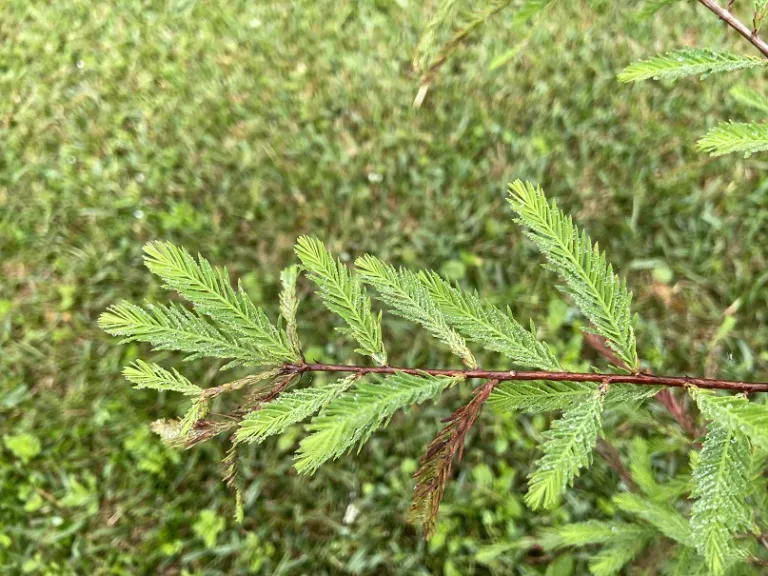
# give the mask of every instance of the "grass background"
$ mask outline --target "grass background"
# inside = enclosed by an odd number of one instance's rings
[[[132,390],[119,374],[123,365],[148,349],[119,345],[98,330],[95,318],[114,301],[167,298],[140,263],[142,243],[167,238],[228,267],[274,317],[279,269],[292,262],[292,243],[299,234],[318,235],[347,260],[367,251],[398,264],[437,269],[537,322],[543,334],[572,369],[586,369],[597,360],[580,336],[581,320],[559,294],[505,207],[505,184],[516,176],[537,181],[600,241],[635,293],[641,358],[655,371],[754,379],[765,376],[768,186],[761,157],[712,159],[694,151],[694,139],[719,120],[753,118],[727,95],[735,80],[766,87],[759,73],[630,86],[617,83],[617,71],[634,59],[683,44],[749,51],[699,6],[679,5],[652,20],[637,21],[637,7],[603,1],[560,3],[532,29],[512,25],[504,14],[445,65],[419,110],[411,106],[420,84],[410,62],[432,5],[406,0],[277,3],[132,0],[121,3],[5,1],[0,22],[0,453],[0,565],[5,574],[218,574],[247,572],[285,574],[580,574],[581,557],[564,554],[543,563],[526,562],[522,538],[544,525],[613,514],[609,499],[619,482],[599,458],[555,512],[530,513],[520,499],[546,419],[482,415],[443,503],[437,536],[427,545],[405,521],[417,459],[445,417],[468,393],[454,389],[440,402],[399,416],[359,454],[325,466],[314,478],[295,477],[289,465],[299,430],[248,452],[245,524],[233,524],[231,495],[220,481],[223,440],[182,453],[166,449],[148,430],[152,419],[175,416],[184,408],[174,397]],[[303,285],[299,329],[312,358],[343,361],[354,347],[329,330],[334,322]],[[394,363],[444,366],[453,361],[413,326],[387,317],[384,337]],[[205,386],[220,381],[216,364],[194,362],[184,373]],[[484,366],[505,366],[498,357],[480,355]],[[618,430],[617,445],[632,432]]]

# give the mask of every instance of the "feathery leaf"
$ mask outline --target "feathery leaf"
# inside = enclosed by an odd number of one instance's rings
[[[236,433],[236,440],[252,443],[260,443],[269,436],[282,433],[289,427],[314,414],[355,383],[358,377],[355,373],[332,383],[316,388],[306,388],[297,390],[281,395],[274,400],[262,405],[259,409],[248,414],[242,421]]]
[[[587,384],[566,382],[532,381],[506,381],[501,383],[496,387],[488,400],[488,404],[496,411],[501,412],[513,411],[528,412],[539,412],[565,409],[589,399],[594,395],[594,387]]]
[[[648,535],[634,539],[625,541],[605,547],[589,559],[589,571],[595,576],[612,576],[619,573],[625,565],[634,559],[649,543],[652,537]]]
[[[566,547],[576,546],[577,547],[595,544],[613,544],[621,542],[626,542],[653,535],[655,532],[641,525],[621,522],[608,522],[592,520],[586,522],[566,524],[558,527],[545,529],[541,534],[540,543],[545,550],[554,550]]]
[[[545,435],[542,443],[543,457],[537,461],[535,470],[529,477],[529,486],[525,499],[528,506],[533,509],[541,507],[550,508],[557,504],[559,497],[566,488],[571,485],[582,469],[591,463],[592,452],[601,428],[601,417],[604,395],[603,391],[594,386],[592,395],[565,411],[561,418],[555,421]]]
[[[711,572],[717,576],[722,575],[731,564],[741,556],[734,543],[734,534],[740,531],[748,531],[752,526],[752,510],[746,501],[751,491],[751,452],[749,440],[743,435],[713,421],[707,433],[698,464],[693,475],[695,486],[691,495],[697,499],[692,509],[691,528],[700,554],[704,555]]]
[[[435,272],[423,272],[418,275],[419,281],[426,287],[432,299],[451,325],[466,338],[482,345],[488,349],[499,352],[512,359],[515,364],[545,370],[557,371],[563,369],[547,345],[536,338],[533,324],[529,332],[513,319],[510,312],[504,313],[496,307],[480,299],[476,293],[464,292],[453,286]]]
[[[712,73],[733,71],[764,66],[768,64],[768,60],[754,56],[739,55],[696,48],[683,48],[645,60],[635,62],[626,67],[617,77],[622,82],[631,82],[650,79],[658,80],[667,79],[674,80],[692,75],[698,75],[703,78]]]
[[[706,135],[697,141],[696,148],[701,151],[708,152],[712,156],[719,156],[736,152],[743,152],[745,157],[749,157],[752,153],[768,150],[768,124],[752,123],[741,123],[730,122],[722,123],[709,131]]]
[[[231,365],[265,365],[273,362],[273,358],[264,356],[261,350],[257,350],[246,340],[227,334],[198,315],[179,305],[148,305],[146,310],[125,300],[119,304],[110,306],[100,317],[98,322],[100,327],[109,334],[124,337],[121,343],[136,341],[149,342],[157,350],[175,350],[187,353],[187,361],[205,357],[227,358],[232,360]]]
[[[282,287],[279,298],[281,315],[286,323],[286,333],[291,347],[297,358],[301,357],[301,346],[297,331],[297,323],[296,316],[299,302],[296,293],[296,284],[300,271],[300,266],[294,265],[286,268],[281,271],[280,278]]]
[[[677,546],[669,555],[669,561],[663,566],[663,574],[666,576],[711,576],[703,557],[699,556],[694,548],[682,546]]]
[[[273,326],[269,321],[264,312],[251,301],[240,283],[237,290],[233,289],[226,268],[213,268],[207,260],[199,255],[197,260],[184,249],[167,242],[154,242],[144,245],[145,263],[149,269],[164,281],[164,286],[177,292],[192,303],[199,312],[205,314],[245,336],[258,348],[264,358],[276,363],[297,361],[298,356],[291,348],[286,334]]]
[[[386,365],[387,355],[382,341],[381,328],[381,316],[375,317],[371,310],[371,302],[358,276],[352,274],[342,262],[335,259],[320,240],[304,236],[298,239],[294,250],[308,272],[309,278],[318,285],[322,299],[327,308],[341,317],[350,327],[341,331],[352,336],[362,346],[356,351],[371,357],[377,364]]]
[[[557,206],[555,201],[548,203],[543,191],[529,183],[518,180],[510,185],[510,195],[508,202],[519,217],[516,221],[529,229],[528,235],[548,260],[549,268],[560,275],[565,282],[565,288],[586,317],[592,322],[598,334],[606,338],[607,343],[620,359],[631,369],[637,369],[638,361],[630,307],[632,294],[627,291],[625,282],[613,273],[612,267],[587,234],[574,225],[570,216],[566,216]]]
[[[196,396],[202,393],[203,389],[193,384],[175,369],[169,371],[156,364],[149,364],[141,360],[137,360],[130,365],[125,367],[122,374],[131,382],[135,384],[137,389],[151,388],[156,390],[165,391],[174,391],[189,396]]]
[[[355,265],[362,280],[377,290],[380,299],[388,305],[395,314],[413,322],[420,324],[455,354],[461,358],[465,365],[475,369],[477,365],[476,360],[463,339],[456,331],[450,327],[428,291],[419,281],[415,273],[402,268],[398,269],[370,255],[364,255],[356,260]]]
[[[447,388],[455,384],[459,379],[450,377],[416,376],[397,373],[386,378],[376,377],[373,383],[359,382],[356,387],[332,401],[311,422],[306,428],[313,433],[301,441],[296,457],[295,466],[300,473],[314,473],[326,460],[338,458],[357,445],[361,448],[375,430],[386,425],[397,410],[437,397]]]
[[[768,112],[768,97],[754,89],[741,85],[739,85],[732,88],[729,93],[735,99],[741,103],[748,106],[764,112]]]
[[[623,493],[614,496],[613,501],[616,506],[624,512],[634,515],[647,522],[664,535],[686,546],[694,546],[690,528],[686,519],[679,513],[668,505],[656,502],[631,493]]]
[[[688,388],[689,394],[693,397],[702,413],[706,417],[736,433],[743,433],[754,443],[768,450],[768,405],[748,401],[744,396],[717,395],[712,391],[689,386]]]

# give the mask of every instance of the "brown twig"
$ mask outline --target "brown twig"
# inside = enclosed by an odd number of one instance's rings
[[[355,373],[361,376],[368,374],[381,374],[388,375],[399,373],[420,376],[428,375],[506,381],[526,381],[541,380],[563,382],[587,382],[613,384],[625,384],[679,387],[695,386],[704,389],[717,389],[751,393],[758,392],[768,392],[768,382],[749,382],[729,380],[700,378],[685,376],[663,376],[644,373],[626,374],[609,374],[538,371],[498,371],[478,369],[423,369],[387,366],[377,366],[340,365],[316,363],[283,364],[281,374],[301,374],[309,372],[344,372]]]
[[[768,43],[758,36],[756,32],[752,30],[738,19],[728,10],[717,3],[713,0],[698,0],[699,3],[703,5],[746,39],[766,57],[768,58]]]

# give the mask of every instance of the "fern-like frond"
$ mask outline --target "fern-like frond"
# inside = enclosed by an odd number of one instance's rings
[[[594,386],[591,396],[565,411],[560,419],[556,420],[545,434],[542,444],[543,457],[537,461],[535,470],[529,477],[529,485],[525,500],[529,507],[536,509],[540,507],[550,508],[557,504],[560,496],[579,474],[581,469],[590,465],[594,446],[601,428],[601,417],[604,395],[602,390]]]
[[[712,156],[719,156],[736,152],[743,153],[746,158],[753,153],[768,150],[768,124],[754,123],[741,123],[729,122],[718,125],[697,141],[696,148],[701,151],[708,152]]]
[[[744,434],[754,443],[760,446],[764,449],[768,449],[768,406],[749,401],[742,396],[717,395],[712,391],[689,386],[688,388],[689,394],[693,397],[702,413],[705,417],[712,420],[718,424],[726,427],[733,432]]]
[[[612,267],[587,234],[574,225],[570,216],[566,216],[557,206],[555,201],[548,203],[543,191],[529,183],[518,180],[510,185],[509,203],[519,217],[517,221],[529,229],[528,235],[547,259],[549,268],[560,275],[565,282],[565,288],[585,315],[593,324],[598,334],[606,338],[607,343],[619,358],[631,369],[638,369],[635,337],[632,325],[631,304],[632,294],[627,291],[625,282],[613,273]]]
[[[226,268],[213,268],[207,260],[199,255],[197,260],[184,249],[167,242],[153,242],[144,245],[145,263],[150,271],[159,276],[163,281],[165,287],[172,289],[191,302],[200,313],[205,314],[245,336],[259,349],[263,357],[271,359],[273,363],[290,362],[296,361],[298,357],[291,348],[286,335],[271,324],[263,311],[252,302],[241,283],[235,291],[232,286]]]
[[[683,495],[691,491],[691,478],[685,474],[679,474],[665,483],[658,483],[653,470],[648,445],[645,439],[636,437],[631,444],[629,454],[630,473],[632,479],[637,486],[647,497],[655,502],[665,502]]]
[[[545,370],[557,371],[563,369],[547,345],[537,339],[532,324],[529,332],[513,319],[509,309],[506,314],[496,307],[480,299],[476,293],[466,292],[453,286],[436,273],[431,271],[418,274],[419,281],[425,286],[436,305],[445,316],[450,324],[466,338],[481,345],[490,350],[502,353],[518,365]]]
[[[303,439],[296,456],[295,467],[301,473],[314,473],[326,460],[338,458],[357,445],[361,447],[375,430],[386,425],[397,410],[437,397],[447,388],[456,383],[459,379],[449,377],[417,376],[397,373],[385,378],[376,377],[373,382],[361,382],[353,389],[332,401],[311,422],[307,427],[312,433]]]
[[[251,443],[260,443],[268,437],[273,435],[282,433],[289,427],[302,421],[318,411],[354,384],[358,377],[355,373],[318,388],[306,388],[297,390],[281,395],[274,400],[263,405],[257,410],[247,415],[241,422],[236,434],[236,440]]]
[[[654,396],[663,388],[660,386],[640,386],[628,384],[612,384],[607,392],[605,401],[606,407],[612,407],[620,405],[625,405],[641,401]]]
[[[751,491],[751,449],[747,437],[715,422],[711,422],[707,433],[698,464],[693,475],[695,485],[692,495],[697,499],[692,509],[690,524],[699,553],[705,556],[711,572],[716,576],[722,575],[731,564],[741,556],[734,542],[734,535],[740,531],[748,531],[752,526],[752,512],[747,500]]]
[[[686,546],[693,546],[692,534],[686,518],[668,505],[644,498],[636,494],[624,493],[614,496],[613,502],[623,512],[634,515],[647,522],[661,533],[670,538]]]
[[[355,265],[363,281],[376,289],[380,299],[388,305],[395,314],[413,322],[420,324],[436,338],[443,343],[470,368],[475,368],[477,363],[462,336],[449,326],[427,289],[420,283],[416,274],[404,268],[398,269],[370,255],[364,255],[356,260]]]
[[[187,361],[203,357],[213,357],[231,359],[233,365],[266,365],[274,362],[273,357],[266,357],[246,340],[227,334],[198,315],[179,305],[148,305],[146,309],[140,307],[129,302],[124,301],[111,307],[101,315],[98,322],[100,327],[109,334],[123,337],[122,343],[134,341],[148,342],[157,350],[174,350],[188,353]]]
[[[546,529],[541,532],[540,543],[545,550],[554,550],[567,547],[578,547],[595,544],[616,544],[646,538],[654,534],[654,531],[642,525],[622,522],[608,522],[592,520],[586,522],[566,524],[562,526]]]
[[[636,437],[631,444],[629,454],[630,472],[632,479],[640,490],[648,497],[653,498],[658,493],[659,487],[652,468],[651,457],[646,440],[641,437]]]
[[[130,365],[125,367],[122,374],[139,389],[149,388],[161,391],[174,391],[189,396],[196,396],[202,393],[203,389],[193,384],[175,369],[167,370],[156,364],[150,364],[141,360],[137,360]]]
[[[279,298],[280,306],[280,314],[286,324],[285,330],[291,347],[297,358],[301,356],[301,346],[297,331],[297,321],[296,316],[299,302],[296,293],[296,284],[300,271],[300,266],[294,265],[286,268],[281,271],[280,278],[282,287]]]
[[[594,395],[595,387],[588,384],[565,382],[531,381],[506,381],[499,384],[494,390],[488,400],[488,405],[498,412],[518,411],[523,412],[539,412],[555,410],[562,410],[590,399]]]
[[[768,113],[768,97],[756,90],[743,85],[739,85],[732,88],[729,93],[735,99],[739,102],[745,105],[767,113]]]
[[[370,356],[377,364],[386,365],[387,355],[382,339],[381,328],[381,315],[375,317],[371,310],[371,301],[357,275],[353,275],[341,261],[335,259],[320,240],[304,236],[298,239],[295,249],[307,272],[310,279],[318,285],[321,297],[327,308],[341,317],[350,328],[339,329],[354,338],[360,345],[358,352]]]
[[[711,576],[703,557],[699,556],[694,548],[690,548],[685,546],[676,546],[668,555],[668,561],[663,567],[662,573],[666,576]]]
[[[651,539],[650,535],[645,536],[604,547],[596,554],[589,559],[589,569],[593,576],[613,576],[620,573],[623,567],[630,562],[642,552],[649,543]]]
[[[713,73],[740,70],[764,66],[768,64],[768,60],[754,56],[739,55],[696,48],[684,48],[633,63],[628,66],[617,76],[621,82],[632,82],[650,79],[659,80],[674,80],[688,76],[697,75],[704,77]]]

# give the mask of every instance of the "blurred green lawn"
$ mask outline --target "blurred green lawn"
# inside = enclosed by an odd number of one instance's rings
[[[766,88],[758,75],[724,76],[665,84],[620,85],[615,74],[632,59],[684,44],[748,51],[701,8],[680,5],[651,21],[637,22],[632,7],[606,1],[562,2],[531,32],[506,24],[505,14],[445,65],[418,111],[411,105],[420,85],[410,63],[432,5],[408,0],[325,1],[285,3],[129,0],[121,2],[7,0],[0,21],[0,568],[4,574],[216,574],[244,572],[286,574],[582,574],[580,559],[564,554],[551,563],[526,563],[523,539],[541,525],[612,514],[609,497],[618,481],[599,459],[555,512],[530,513],[520,498],[545,418],[481,417],[445,499],[436,538],[426,545],[405,521],[416,461],[444,418],[469,392],[453,390],[438,404],[401,414],[360,453],[324,467],[314,478],[295,477],[290,465],[299,430],[247,452],[246,520],[241,527],[232,522],[232,497],[220,480],[224,438],[182,454],[165,448],[148,430],[152,419],[176,416],[184,407],[174,397],[130,389],[119,370],[147,347],[121,346],[98,330],[95,319],[112,301],[167,298],[141,264],[141,245],[152,239],[170,239],[225,265],[274,316],[279,269],[292,262],[292,243],[299,234],[317,234],[346,260],[367,251],[398,264],[434,268],[512,308],[521,321],[531,317],[571,368],[587,370],[596,357],[582,342],[579,317],[561,298],[504,206],[505,184],[516,176],[537,181],[598,239],[635,293],[641,356],[652,370],[751,379],[765,375],[768,188],[763,157],[712,160],[693,150],[694,139],[718,120],[750,118],[727,94],[735,80]],[[299,328],[313,358],[344,360],[355,348],[329,329],[335,321],[312,298],[304,299]],[[413,326],[387,317],[384,336],[394,362],[419,366],[454,362]],[[217,365],[194,362],[184,374],[206,386],[218,380]],[[525,47],[499,67],[499,58],[523,41]],[[479,356],[484,366],[505,366],[497,356]]]

